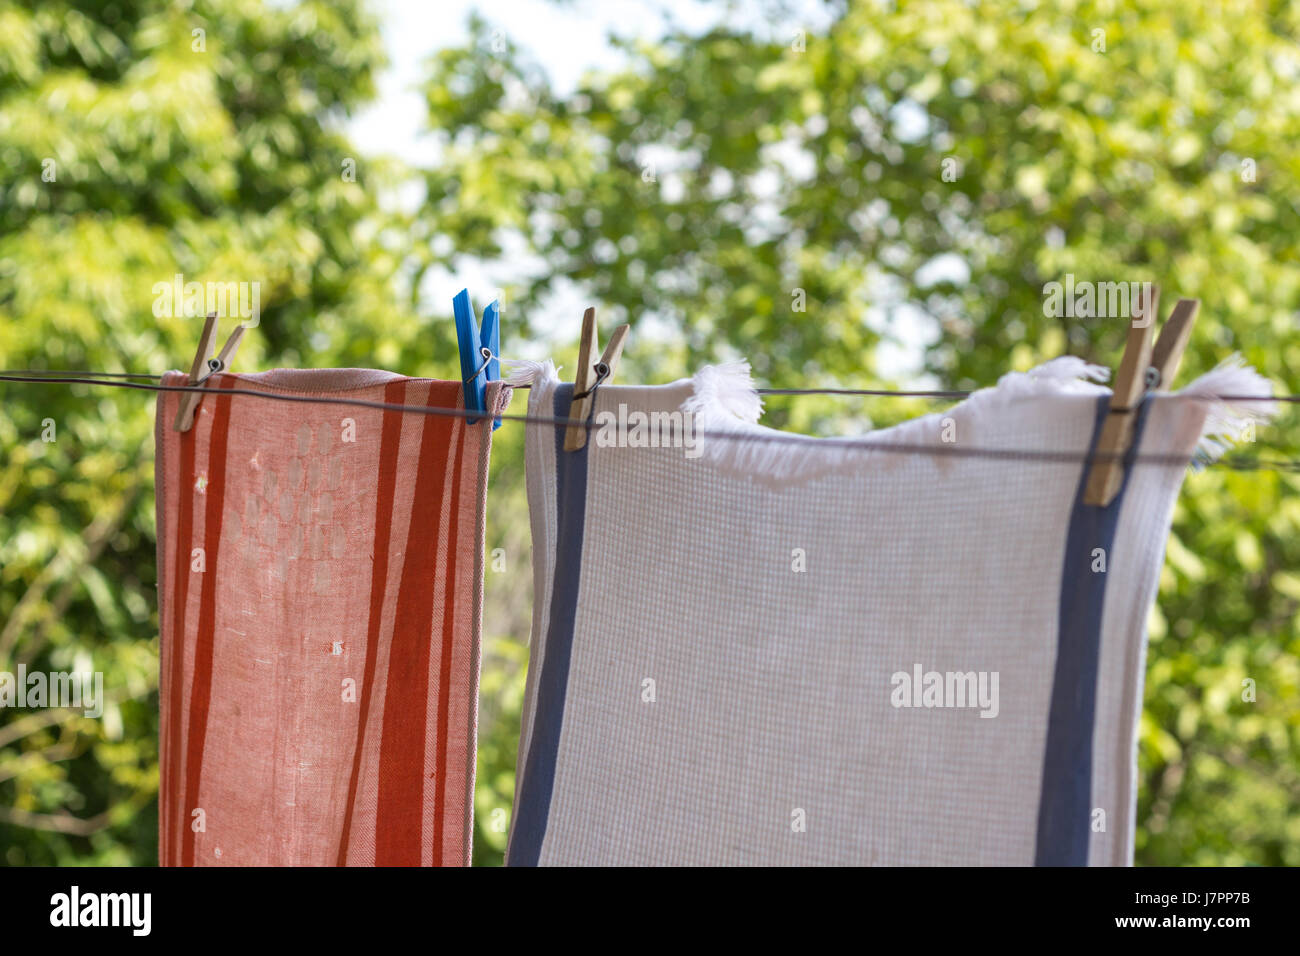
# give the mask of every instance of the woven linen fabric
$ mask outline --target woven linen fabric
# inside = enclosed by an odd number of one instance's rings
[[[527,479],[534,545],[535,602],[509,865],[1120,865],[1133,859],[1137,729],[1142,700],[1146,616],[1154,598],[1173,507],[1189,458],[1268,406],[1225,408],[1205,395],[1269,393],[1267,383],[1239,365],[1212,372],[1179,394],[1147,397],[1123,491],[1107,508],[1083,505],[1084,455],[1095,446],[1110,390],[1079,377],[1102,378],[1106,370],[1066,357],[977,392],[961,405],[850,441],[789,435],[756,424],[762,406],[743,366],[702,369],[693,379],[655,387],[600,386],[586,448],[565,453],[562,428],[531,425],[527,437]],[[545,367],[533,381],[529,414],[567,416],[572,390]],[[990,448],[1012,453],[1002,457],[962,453]]]
[[[371,370],[339,369],[215,375],[188,432],[172,430],[182,392],[160,392],[156,423],[161,715],[160,862],[164,865],[469,865],[471,843],[486,485],[491,438],[490,421],[446,416],[228,394],[236,389],[303,398],[349,399],[450,410],[464,408],[461,385]],[[500,411],[509,400],[509,389],[492,384],[487,407]],[[172,371],[163,384],[184,385],[187,377]]]

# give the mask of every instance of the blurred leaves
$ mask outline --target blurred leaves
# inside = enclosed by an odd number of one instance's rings
[[[363,160],[337,131],[335,120],[369,98],[382,55],[376,24],[360,3],[302,3],[290,8],[254,0],[214,2],[6,2],[0,2],[0,290],[0,367],[156,372],[189,363],[200,326],[192,319],[153,316],[154,284],[170,280],[260,282],[261,324],[241,350],[241,364],[369,364],[374,340],[402,326],[419,335],[397,288],[400,251],[358,238],[377,230],[377,190],[395,171],[382,160]],[[139,392],[56,386],[6,387],[0,435],[0,670],[100,670],[109,702],[99,721],[60,711],[5,712],[0,718],[0,858],[10,864],[157,862],[157,605],[154,530],[151,396]],[[347,157],[359,164],[355,183],[340,175]],[[54,421],[56,441],[41,441],[46,419]]]

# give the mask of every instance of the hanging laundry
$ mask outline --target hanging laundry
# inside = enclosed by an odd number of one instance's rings
[[[465,865],[470,862],[485,515],[491,422],[467,425],[463,418],[225,394],[229,389],[451,409],[462,407],[462,385],[368,370],[279,370],[212,378],[189,431],[172,430],[183,392],[159,394],[156,469],[161,638],[160,858],[163,865]],[[487,409],[503,411],[511,391],[495,381],[487,386]],[[164,385],[184,385],[188,376],[169,372]]]
[[[1269,395],[1268,382],[1232,363],[1173,395],[1158,392],[1142,402],[1120,493],[1105,507],[1084,504],[1087,463],[1109,409],[1104,369],[1067,357],[1003,380],[947,410],[849,441],[789,435],[757,424],[762,405],[744,364],[702,369],[693,379],[657,387],[601,386],[586,447],[566,453],[562,427],[528,427],[527,475],[535,560],[534,620],[508,863],[515,865],[1129,864],[1133,854],[1136,734],[1142,702],[1146,618],[1155,594],[1173,507],[1190,457],[1216,453],[1243,425],[1266,417],[1272,406],[1250,402],[1230,408],[1201,399],[1211,395]],[[573,393],[548,366],[534,376],[529,415],[565,415]]]

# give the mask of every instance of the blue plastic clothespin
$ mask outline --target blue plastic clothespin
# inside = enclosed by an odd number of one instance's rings
[[[477,325],[467,289],[462,289],[452,300],[458,340],[462,379],[464,384],[466,410],[486,412],[485,392],[487,382],[499,380],[500,331],[499,326],[499,303],[495,300],[484,309],[481,330]],[[493,424],[493,429],[500,427],[501,421],[498,417]],[[474,425],[478,419],[469,418],[467,424]],[[485,348],[489,351],[486,360],[483,353]]]

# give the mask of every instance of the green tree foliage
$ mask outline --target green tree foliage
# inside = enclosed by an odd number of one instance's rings
[[[916,315],[929,336],[924,370],[941,384],[969,388],[1066,351],[1115,366],[1124,322],[1046,317],[1042,285],[1068,273],[1092,281],[1151,280],[1204,304],[1182,377],[1202,372],[1236,349],[1286,392],[1300,392],[1297,269],[1300,13],[1285,4],[980,3],[828,4],[818,24],[798,23],[773,5],[760,25],[625,44],[626,64],[561,96],[520,50],[478,21],[467,46],[435,55],[425,91],[440,163],[419,173],[428,201],[411,215],[380,198],[410,172],[359,151],[340,131],[340,120],[370,98],[382,56],[375,20],[362,2],[0,0],[0,367],[155,371],[189,364],[198,321],[153,316],[154,284],[172,279],[260,282],[262,319],[240,351],[239,368],[360,365],[452,378],[458,366],[448,303],[422,301],[426,278],[474,260],[504,264],[510,284],[504,351],[549,331],[538,319],[552,292],[574,282],[600,307],[602,325],[634,323],[622,380],[665,381],[711,360],[745,355],[771,385],[888,382],[896,373],[876,349]],[[157,624],[150,393],[0,384],[0,669],[102,670],[111,704],[102,720],[45,710],[0,713],[0,862],[156,863]],[[1139,863],[1300,863],[1300,666],[1300,482],[1294,474],[1208,470],[1187,479],[1151,624],[1146,707],[1140,728]],[[519,426],[496,432],[489,520],[488,558],[475,863],[500,862],[513,793],[531,589]],[[915,402],[774,401],[769,421],[823,433],[889,423],[924,409]],[[1285,415],[1246,451],[1283,459],[1299,454],[1295,414]],[[578,315],[571,315],[558,361],[572,365]],[[1256,701],[1242,701],[1242,680],[1256,681]]]
[[[374,173],[327,120],[369,97],[381,50],[374,20],[356,3],[303,3],[289,10],[256,2],[0,2],[0,338],[0,366],[154,372],[189,364],[201,320],[154,315],[155,285],[182,273],[187,281],[259,282],[262,320],[241,351],[241,367],[283,364],[369,364],[402,359],[392,329],[403,314],[392,278],[399,257],[371,231],[376,191],[365,187]],[[0,860],[10,863],[156,863],[157,717],[157,627],[151,393],[9,385],[0,416],[0,670],[101,670],[111,704],[100,722],[50,711],[0,716]],[[357,162],[356,182],[341,175],[346,159]],[[42,441],[44,421],[54,422],[56,441]],[[375,343],[388,334],[387,356]]]

